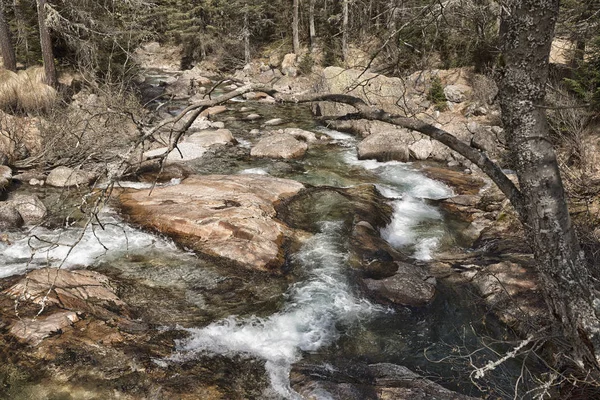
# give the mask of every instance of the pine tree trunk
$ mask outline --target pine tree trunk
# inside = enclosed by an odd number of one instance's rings
[[[46,0],[37,0],[38,22],[40,34],[40,42],[42,51],[42,55],[47,84],[54,87],[57,87],[57,80],[51,39],[49,31],[45,21],[46,17],[46,9],[45,11]]]
[[[580,250],[579,242],[572,226],[557,161],[549,135],[549,129],[544,108],[545,88],[548,73],[549,55],[559,8],[559,0],[512,0],[502,18],[501,33],[503,71],[499,84],[500,102],[504,126],[523,198],[523,209],[519,210],[535,256],[540,280],[549,309],[558,322],[557,327],[573,347],[575,360],[580,367],[597,367],[600,353],[600,324],[596,313],[600,302],[593,289],[594,283]]]
[[[247,10],[244,14],[243,38],[244,40],[244,52],[245,64],[249,64],[251,60],[250,42],[250,38],[249,19]]]
[[[315,0],[309,0],[309,31],[310,47],[310,51],[314,53],[315,47],[316,36],[315,19]]]
[[[349,0],[343,0],[342,19],[342,53],[344,62],[348,62],[348,33],[349,11]]]
[[[10,30],[5,18],[4,13],[4,6],[1,0],[0,1],[0,55],[2,56],[4,68],[12,71],[16,71],[16,59],[14,49],[12,44],[12,40]]]
[[[299,29],[299,0],[293,0],[293,19],[292,23],[293,39],[293,50],[294,54],[299,55],[300,53]]]

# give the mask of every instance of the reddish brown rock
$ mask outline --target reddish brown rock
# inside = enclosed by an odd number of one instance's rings
[[[292,231],[288,227],[275,219],[274,203],[297,193],[304,185],[294,181],[258,175],[214,175],[188,177],[180,185],[154,189],[150,194],[150,190],[128,190],[119,197],[123,208],[131,217],[133,221],[171,236],[181,243],[203,253],[228,259],[247,268],[262,271],[277,269],[283,262],[283,251],[281,246]]]

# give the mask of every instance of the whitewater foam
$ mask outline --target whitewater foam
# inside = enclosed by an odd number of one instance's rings
[[[10,244],[4,242],[0,243],[0,278],[24,273],[32,269],[47,267],[57,267],[66,268],[91,266],[101,259],[105,260],[109,257],[117,257],[127,254],[142,254],[151,249],[159,249],[175,251],[176,247],[172,242],[134,228],[126,224],[110,212],[104,212],[99,216],[102,226],[96,223],[88,225],[86,229],[75,227],[62,228],[53,230],[41,227],[36,227],[28,231],[19,233],[10,237]]]
[[[354,295],[343,272],[347,254],[339,249],[337,231],[342,225],[330,222],[324,224],[323,232],[316,235],[306,243],[296,257],[301,260],[307,273],[306,278],[290,287],[287,293],[287,301],[282,310],[266,318],[251,317],[243,319],[238,319],[232,316],[203,328],[190,328],[185,330],[190,334],[189,338],[177,342],[178,352],[170,357],[170,361],[181,361],[191,358],[200,353],[251,356],[266,360],[265,367],[274,390],[280,395],[289,399],[301,398],[290,388],[289,377],[291,365],[301,359],[303,352],[312,352],[332,344],[339,336],[337,324],[353,324],[384,309]]]

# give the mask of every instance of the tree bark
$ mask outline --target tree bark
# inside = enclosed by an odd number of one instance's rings
[[[343,61],[346,62],[348,61],[348,33],[349,11],[349,0],[343,0],[342,9],[342,51]]]
[[[569,214],[564,190],[555,153],[551,142],[544,108],[545,88],[548,73],[549,55],[559,8],[559,0],[512,0],[502,16],[501,35],[503,68],[499,84],[500,103],[504,127],[523,199],[522,219],[536,258],[538,272],[547,303],[551,312],[556,318],[560,332],[573,346],[575,362],[581,367],[598,369],[600,350],[600,325],[597,314],[600,302],[593,287],[595,283],[584,260]]]
[[[293,0],[293,19],[292,23],[293,43],[293,50],[294,54],[299,55],[300,53],[299,29],[299,0]]]
[[[248,13],[247,9],[244,13],[243,26],[243,34],[242,32],[244,43],[244,58],[245,64],[249,64],[251,60],[250,41],[250,35],[249,20]]]
[[[16,59],[11,36],[10,30],[4,15],[4,6],[2,1],[0,0],[0,55],[2,56],[4,68],[12,71],[16,71]]]
[[[38,22],[40,34],[40,41],[44,66],[46,83],[51,86],[56,87],[57,85],[56,68],[55,70],[53,51],[50,33],[46,24],[46,12],[45,8],[46,4],[46,0],[37,0]]]
[[[315,23],[315,1],[317,0],[309,0],[309,29],[310,51],[313,52],[315,51],[316,32]]]

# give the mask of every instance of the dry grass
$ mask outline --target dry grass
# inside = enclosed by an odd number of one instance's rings
[[[44,83],[45,77],[44,71],[42,67],[33,67],[17,73],[5,70],[0,70],[0,110],[10,111],[19,110],[28,113],[34,113],[47,112],[55,106],[58,100],[58,95],[55,89],[49,86]]]
[[[7,70],[0,70],[0,110],[8,110],[15,109],[18,103],[16,91],[17,79],[17,74],[11,71]]]

